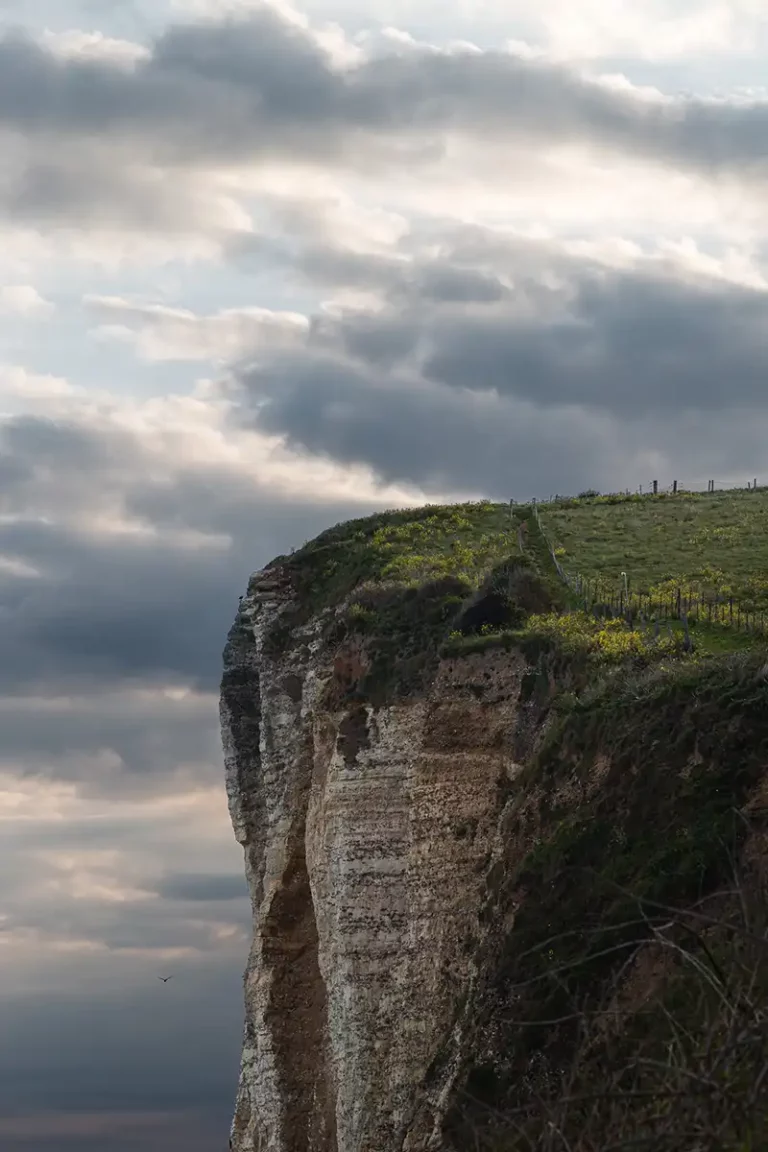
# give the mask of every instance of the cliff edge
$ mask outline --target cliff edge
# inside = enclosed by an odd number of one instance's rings
[[[240,1080],[231,1138],[233,1152],[442,1152],[450,1149],[597,1148],[584,1134],[608,1131],[616,1103],[585,1113],[577,1102],[554,1125],[570,1143],[555,1144],[551,1126],[567,1079],[574,1101],[607,1069],[637,1067],[638,1052],[657,1057],[644,1016],[649,1001],[662,1019],[681,967],[739,934],[756,946],[765,889],[768,723],[765,653],[761,649],[713,661],[684,653],[674,639],[611,648],[592,639],[580,645],[560,623],[574,612],[540,542],[530,509],[481,504],[389,513],[337,527],[252,576],[225,649],[221,717],[229,805],[236,837],[243,847],[253,912],[253,941],[245,975],[245,1023]],[[641,1090],[636,1078],[610,1090],[625,1091],[624,1111]],[[635,1132],[659,1118],[633,1104]],[[768,1083],[759,1085],[749,1124],[762,1107]],[[752,1008],[764,1011],[758,980],[751,985]]]

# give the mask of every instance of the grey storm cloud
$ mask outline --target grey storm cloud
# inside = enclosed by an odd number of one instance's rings
[[[757,454],[750,430],[761,426],[768,366],[768,293],[758,288],[689,273],[671,260],[649,259],[614,268],[547,244],[496,244],[492,235],[477,229],[456,234],[440,260],[399,262],[370,256],[350,269],[358,284],[367,269],[384,302],[379,309],[313,318],[304,346],[239,364],[229,394],[239,400],[236,419],[288,437],[291,443],[340,460],[369,462],[386,480],[408,480],[429,490],[462,486],[500,496],[510,492],[568,491],[592,483],[605,486],[625,485],[626,463],[648,446],[675,457],[689,475],[715,456],[728,469]],[[718,444],[713,422],[715,414],[732,436]],[[697,422],[710,426],[701,439]]]
[[[8,579],[8,607],[14,609],[4,627],[4,640],[17,651],[17,660],[0,675],[0,681],[19,690],[41,679],[51,681],[79,674],[113,679],[126,675],[183,680],[211,688],[218,676],[217,657],[246,574],[227,551],[200,548],[194,552],[154,540],[142,542],[99,539],[61,525],[21,521],[0,526],[0,550],[39,566],[43,574],[29,579],[12,574]],[[3,601],[4,576],[0,585],[0,605]]]
[[[276,555],[302,543],[330,524],[360,513],[354,501],[318,504],[278,497],[234,469],[170,466],[163,477],[153,476],[139,436],[79,421],[28,416],[4,419],[0,432],[0,475],[4,476],[0,530],[0,573],[0,632],[4,656],[0,670],[0,719],[3,763],[26,775],[73,782],[87,795],[150,794],[164,790],[180,768],[188,782],[220,778],[220,743],[216,702],[223,646],[250,573]],[[152,532],[114,534],[85,527],[85,521],[106,494],[109,508],[120,507]],[[175,699],[161,695],[167,684],[193,689],[192,695]],[[178,538],[184,531],[199,534],[189,543]]]
[[[215,704],[205,696],[181,700],[132,698],[127,687],[123,696],[116,689],[120,681],[112,680],[112,693],[106,696],[93,687],[66,707],[49,707],[37,696],[0,698],[0,721],[3,731],[2,756],[12,759],[16,768],[37,776],[42,771],[51,778],[80,781],[87,791],[99,790],[99,784],[114,792],[117,782],[110,776],[104,783],[94,778],[93,762],[106,752],[149,794],[154,786],[162,786],[180,764],[197,768],[198,777],[207,778],[220,759],[220,744],[215,722]]]
[[[307,146],[319,129],[401,133],[410,129],[437,130],[483,126],[489,131],[520,131],[566,138],[588,136],[622,146],[637,144],[666,155],[679,150],[681,160],[714,165],[747,163],[762,158],[758,145],[768,117],[768,108],[760,104],[745,107],[692,101],[657,105],[579,77],[567,68],[497,52],[440,53],[417,51],[374,58],[353,69],[337,70],[310,34],[266,6],[245,19],[169,27],[156,41],[151,56],[130,71],[119,65],[90,61],[57,59],[53,53],[20,36],[7,36],[0,46],[0,123],[27,131],[149,133],[183,154],[186,148],[224,150],[247,156],[261,147],[290,149],[295,141],[284,131],[297,130]],[[207,142],[199,132],[216,126],[219,134]],[[324,134],[317,147],[328,148],[328,137]]]
[[[425,303],[473,304],[499,302],[510,298],[510,288],[499,278],[514,265],[518,271],[529,264],[533,270],[540,266],[545,245],[541,242],[493,235],[481,227],[451,227],[448,221],[440,220],[437,225],[443,255],[424,257],[418,251],[419,244],[427,239],[415,225],[396,252],[360,252],[318,240],[323,224],[316,220],[305,244],[292,253],[272,247],[269,258],[282,273],[297,275],[315,287],[357,288],[378,293],[403,312],[422,310]],[[239,234],[228,239],[224,246],[226,256],[234,266],[248,269],[265,254],[263,238]],[[322,329],[315,318],[312,332],[322,335]],[[409,330],[415,333],[417,321],[415,311]],[[543,291],[530,274],[531,286]],[[363,313],[358,324],[367,324]]]
[[[8,470],[9,479],[31,479],[41,468],[53,472],[59,469],[67,470],[76,459],[84,476],[99,471],[113,470],[131,462],[131,438],[127,435],[120,435],[111,430],[96,437],[86,428],[73,423],[36,416],[19,415],[11,421],[3,421],[0,459]],[[18,494],[18,488],[12,484],[8,487],[4,486],[3,493],[7,501]]]
[[[219,875],[183,873],[164,876],[157,887],[158,894],[165,899],[198,903],[241,901],[248,895],[243,875]]]
[[[123,207],[139,216],[172,226],[172,187],[142,174],[139,163],[148,169],[222,162],[251,163],[277,158],[366,168],[440,156],[440,141],[446,133],[463,133],[501,145],[575,141],[705,173],[765,174],[768,103],[715,101],[692,98],[651,99],[586,78],[564,65],[497,52],[411,50],[375,56],[349,69],[337,67],[311,34],[266,5],[241,18],[170,26],[154,42],[149,56],[129,68],[117,62],[64,58],[20,33],[7,33],[0,42],[0,129],[12,134],[6,144],[6,170],[0,180],[0,200],[7,212],[25,218],[79,215],[85,209],[108,220]],[[205,205],[190,203],[185,210],[199,216]]]
[[[169,913],[169,901],[179,901],[179,896],[160,893],[162,899],[128,903],[106,902],[93,898],[87,901],[62,900],[60,896],[44,900],[38,897],[31,903],[14,908],[12,900],[7,902],[8,911],[2,932],[8,932],[18,927],[36,929],[66,938],[98,940],[113,951],[188,947],[204,954],[221,952],[221,941],[212,936],[209,925],[201,914],[193,920]],[[227,922],[241,928],[244,941],[250,915],[246,894],[242,889],[236,896],[232,896],[232,907],[227,909]]]
[[[18,926],[37,928],[48,933],[57,933],[62,937],[98,939],[112,951],[182,947],[194,948],[199,954],[214,954],[221,949],[221,942],[212,938],[204,923],[188,921],[179,918],[174,921],[168,916],[168,906],[157,902],[131,906],[100,904],[92,899],[78,908],[79,901],[59,901],[47,904],[37,900],[33,908],[20,911],[17,917],[9,916],[6,931]],[[241,901],[236,918],[245,931],[248,914],[245,901]]]
[[[523,411],[493,393],[475,394],[444,388],[418,378],[377,374],[362,365],[309,354],[303,359],[283,358],[261,371],[245,372],[241,378],[241,409],[236,418],[257,423],[261,428],[286,435],[290,443],[347,463],[367,462],[387,481],[404,480],[420,484],[427,491],[472,491],[501,499],[538,493],[554,484],[560,492],[572,489],[576,477],[593,475],[597,466],[606,482],[618,463],[615,446],[605,440],[604,431],[577,408],[564,419],[545,415],[542,409],[532,403]]]
[[[0,434],[0,469],[9,479],[2,496],[7,518],[0,522],[0,552],[35,570],[37,574],[0,570],[0,618],[7,657],[0,670],[0,686],[18,693],[37,683],[96,677],[102,685],[128,676],[187,683],[209,691],[217,688],[223,644],[249,573],[274,555],[306,540],[328,524],[353,513],[353,504],[314,505],[277,499],[236,473],[181,470],[168,481],[147,479],[141,445],[133,438],[70,422],[26,416],[4,421]],[[85,513],[106,487],[114,489],[127,511],[158,530],[156,536],[102,535],[68,523],[67,494],[73,487]],[[36,517],[28,508],[41,489],[52,499],[62,490],[61,519]],[[172,533],[186,529],[225,536],[224,543],[181,545]],[[44,724],[36,739],[44,740]]]
[[[75,997],[63,998],[48,993],[2,1001],[3,1041],[0,1045],[0,1144],[5,1152],[133,1152],[139,1147],[148,1152],[177,1147],[202,1152],[225,1145],[236,1081],[242,1009],[231,989],[239,984],[240,961],[231,958],[205,971],[198,969],[163,986],[150,974],[144,987],[90,989]]]
[[[424,376],[455,388],[490,389],[547,404],[575,403],[623,415],[654,413],[668,409],[673,392],[675,410],[688,406],[718,409],[760,404],[764,398],[768,353],[763,335],[768,317],[768,293],[736,285],[675,282],[667,278],[622,273],[587,275],[573,285],[574,295],[564,314],[521,322],[501,308],[465,316],[446,316],[437,321],[433,352],[424,365]]]

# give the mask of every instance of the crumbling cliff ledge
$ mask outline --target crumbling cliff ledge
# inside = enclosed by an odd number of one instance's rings
[[[621,939],[627,984],[655,925],[645,908],[647,931],[628,912],[627,899],[690,903],[719,885],[717,851],[739,811],[748,836],[737,830],[739,852],[761,884],[768,714],[762,658],[686,669],[687,680],[653,668],[590,690],[592,675],[519,631],[525,618],[557,606],[557,589],[535,553],[509,561],[518,532],[505,507],[478,506],[390,514],[333,529],[291,557],[281,557],[252,578],[225,648],[221,713],[228,796],[235,834],[243,847],[253,910],[253,942],[245,976],[245,1026],[240,1082],[231,1141],[234,1152],[439,1152],[489,1138],[488,1148],[544,1146],[512,1143],[498,1116],[514,1116],[552,1091],[576,1043],[567,1023],[556,1023],[576,997],[602,999],[615,968],[584,959]],[[585,881],[584,870],[609,882]]]

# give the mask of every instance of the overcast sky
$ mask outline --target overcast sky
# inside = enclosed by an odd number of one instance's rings
[[[221,649],[249,572],[341,518],[425,499],[526,497],[662,482],[738,484],[768,474],[768,257],[765,206],[768,189],[768,13],[762,0],[386,0],[307,0],[299,8],[243,0],[0,0],[0,642],[0,1146],[7,1152],[214,1152],[225,1147],[236,1082],[249,911],[224,793],[216,714]]]

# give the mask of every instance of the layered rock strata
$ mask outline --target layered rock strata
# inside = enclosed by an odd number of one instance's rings
[[[246,1019],[239,1093],[231,1143],[235,1152],[379,1152],[438,1147],[442,1100],[451,1077],[450,1066],[427,1098],[423,1087],[429,1066],[446,1041],[473,978],[473,957],[480,930],[478,916],[503,800],[518,770],[513,746],[523,661],[503,653],[442,661],[424,697],[397,701],[377,709],[356,703],[334,708],[334,684],[355,673],[355,651],[337,653],[325,643],[318,619],[296,628],[281,652],[268,639],[291,602],[290,590],[273,569],[253,577],[226,646],[221,712],[229,804],[236,836],[244,849],[253,910],[253,942],[245,978]]]

